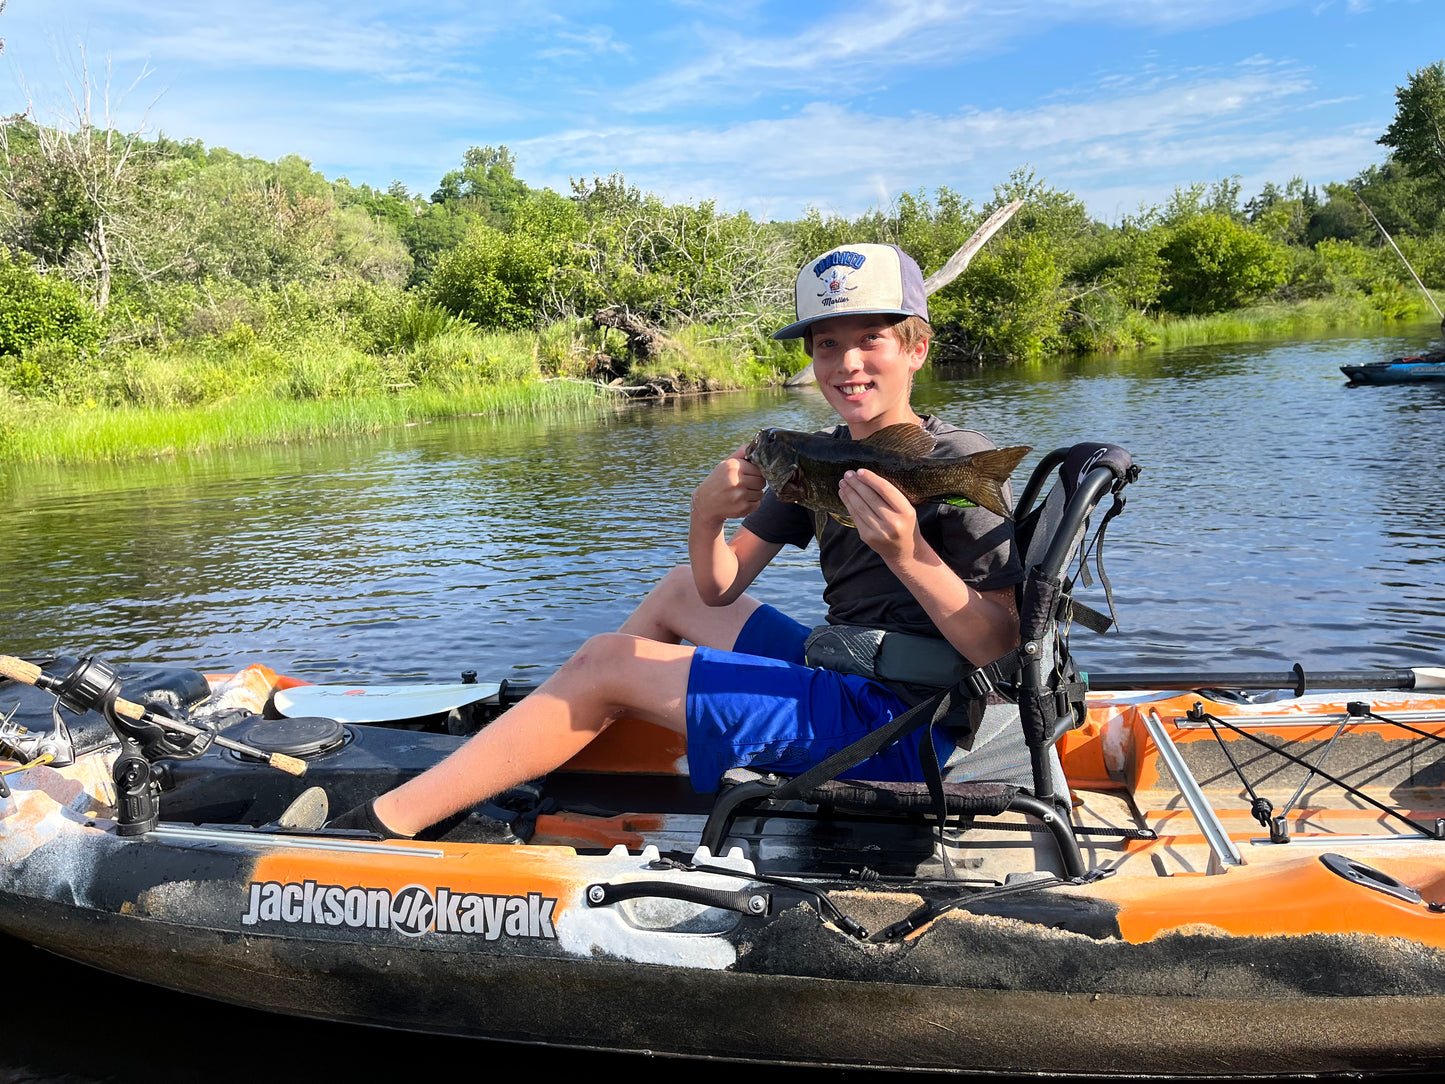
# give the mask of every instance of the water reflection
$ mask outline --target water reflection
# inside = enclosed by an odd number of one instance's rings
[[[632,405],[620,410],[542,419],[462,419],[314,446],[269,448],[115,467],[11,469],[0,482],[0,510],[8,527],[0,554],[5,650],[94,649],[118,658],[184,662],[220,669],[259,659],[310,677],[447,678],[470,666],[495,675],[554,667],[588,634],[615,626],[661,571],[684,558],[687,495],[707,470],[764,424],[812,429],[831,416],[817,393],[771,391]],[[948,370],[923,379],[916,393],[919,407],[1041,452],[1082,439],[1108,439],[1128,446],[1145,470],[1107,546],[1124,632],[1115,638],[1077,637],[1080,653],[1093,669],[1163,666],[1393,666],[1434,661],[1441,655],[1445,511],[1435,485],[1445,394],[1433,387],[1347,388],[1337,364],[1399,352],[1420,336],[1333,337],[1253,346],[1203,347],[1012,369]],[[765,576],[756,593],[808,619],[819,610],[815,555],[789,550]]]

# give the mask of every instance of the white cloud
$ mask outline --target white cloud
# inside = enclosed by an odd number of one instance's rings
[[[812,102],[792,115],[699,128],[633,124],[580,128],[523,141],[516,148],[522,160],[550,171],[553,184],[565,185],[565,174],[619,169],[674,198],[717,198],[726,205],[757,207],[764,192],[775,213],[790,218],[809,202],[857,213],[880,201],[880,187],[895,196],[901,189],[944,184],[979,199],[1026,160],[1052,181],[1087,197],[1095,188],[1104,202],[1094,213],[1116,216],[1119,194],[1155,200],[1164,199],[1176,183],[1237,174],[1279,180],[1299,173],[1312,178],[1336,179],[1354,172],[1372,157],[1372,140],[1358,132],[1301,135],[1294,127],[1294,112],[1314,87],[1306,74],[1276,65],[1270,71],[1251,64],[1235,72],[1188,80],[1150,79],[1146,88],[1117,88],[1088,100],[1052,102],[1035,107],[884,116],[823,102]]]
[[[1124,26],[1144,26],[1171,32],[1202,25],[1226,23],[1294,4],[1297,0],[1116,0],[886,0],[842,13],[831,8],[802,30],[787,36],[751,36],[702,24],[695,31],[705,46],[704,54],[627,90],[618,101],[623,108],[635,112],[662,111],[728,91],[756,96],[771,91],[814,88],[820,79],[833,79],[850,93],[849,80],[873,78],[877,67],[956,65],[972,57],[996,53],[1012,40],[1037,35],[1056,26],[1084,22]]]

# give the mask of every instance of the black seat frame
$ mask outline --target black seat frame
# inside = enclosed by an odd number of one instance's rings
[[[1082,715],[1065,705],[1039,741],[1025,725],[1035,793],[995,782],[975,781],[943,784],[943,804],[949,816],[966,820],[1012,811],[1039,823],[1056,845],[1063,868],[1069,877],[1083,876],[1087,867],[1069,819],[1067,801],[1055,793],[1049,751],[1065,732],[1082,722]],[[1122,478],[1107,464],[1090,468],[1068,501],[1043,557],[1027,571],[1030,578],[1020,589],[1021,615],[1028,605],[1023,596],[1032,580],[1058,587],[1059,602],[1054,603],[1045,626],[1051,636],[1061,605],[1067,606],[1071,584],[1065,576],[1091,514],[1105,495],[1132,481],[1132,474]],[[722,787],[715,801],[699,842],[715,855],[721,852],[738,814],[775,799],[790,780],[786,777],[766,776]],[[1015,508],[1015,521],[1019,526],[1021,552],[1027,553],[1038,524],[1034,506],[1049,479],[1067,459],[1073,447],[1065,446],[1048,453],[1034,469]],[[1050,675],[1044,672],[1042,642],[1025,640],[1018,650],[1021,663],[1015,685],[1017,697],[1034,696],[1037,703],[1048,700]],[[826,816],[837,817],[847,803],[840,798],[835,780],[804,793],[786,795],[827,809]],[[918,784],[866,783],[869,788],[917,790]],[[896,807],[916,816],[920,808],[918,801],[902,800]],[[869,805],[867,815],[877,816],[877,806]],[[927,808],[937,808],[935,794]]]

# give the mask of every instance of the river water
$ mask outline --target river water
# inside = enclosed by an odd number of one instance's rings
[[[536,679],[564,660],[589,634],[614,628],[662,571],[685,558],[687,495],[713,464],[767,424],[808,430],[829,423],[830,411],[817,392],[775,390],[622,405],[612,410],[534,419],[467,418],[309,446],[281,446],[126,465],[0,469],[0,652],[98,651],[110,659],[231,670],[256,661],[314,681],[456,680],[461,671]],[[1398,333],[1176,349],[1129,356],[925,375],[914,405],[1007,443],[1035,446],[1014,484],[1043,450],[1091,438],[1124,444],[1144,468],[1123,516],[1111,524],[1106,555],[1122,628],[1116,636],[1077,632],[1073,643],[1085,670],[1356,668],[1439,664],[1445,655],[1445,386],[1347,387],[1337,366],[1422,348],[1434,332],[1428,325]],[[99,1064],[64,1045],[25,1045],[0,1054],[0,1074],[16,1079],[121,1079],[170,1072],[144,1051]],[[784,551],[753,592],[806,621],[819,616],[816,552]],[[422,1051],[421,1040],[286,1023],[294,1050],[341,1044],[372,1068],[383,1051]],[[56,999],[103,981],[10,944],[12,967],[52,977]],[[231,1034],[235,1011],[181,1002],[200,1034]],[[274,1046],[254,1053],[235,1041],[226,1044],[241,1075],[274,1072]],[[152,997],[120,983],[102,999]],[[259,1016],[247,1015],[239,1030],[254,1036]],[[1080,596],[1102,609],[1098,589]]]

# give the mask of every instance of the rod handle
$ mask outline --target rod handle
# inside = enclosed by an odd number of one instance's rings
[[[307,769],[305,762],[295,757],[279,753],[271,753],[267,758],[269,765],[297,777],[304,775]]]
[[[6,655],[0,655],[0,674],[7,678],[29,685],[35,685],[42,674],[40,668],[22,659]]]

